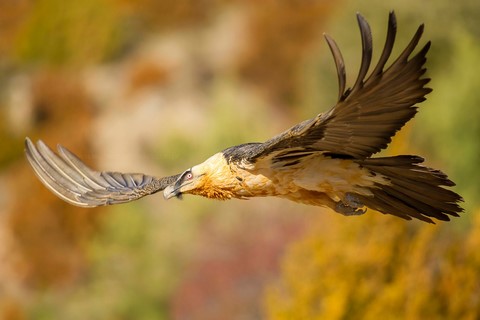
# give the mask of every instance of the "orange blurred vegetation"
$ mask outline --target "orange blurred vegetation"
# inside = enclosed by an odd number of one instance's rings
[[[334,1],[281,1],[269,0],[259,2],[251,0],[250,7],[252,13],[250,17],[249,32],[252,36],[245,51],[240,58],[238,65],[239,73],[255,86],[264,90],[266,94],[277,106],[288,109],[296,106],[299,102],[302,91],[300,87],[301,83],[299,66],[304,63],[304,57],[318,40],[321,30],[327,19],[332,13],[334,6]]]
[[[80,209],[59,201],[45,188],[31,188],[37,184],[30,168],[24,165],[15,167],[11,172],[11,187],[17,201],[13,205],[13,214],[9,215],[8,223],[15,241],[14,249],[19,257],[15,264],[15,268],[19,278],[33,288],[38,288],[68,284],[78,277],[82,266],[83,244],[89,237],[95,226],[98,215],[87,215]],[[92,117],[92,107],[86,96],[84,89],[77,79],[73,75],[59,71],[49,70],[36,74],[31,80],[32,101],[34,106],[32,118],[35,129],[46,141],[53,140],[59,132],[69,137],[70,142],[80,154],[85,154],[88,149],[88,142],[84,140]],[[74,127],[71,122],[76,122]]]
[[[473,226],[461,233],[445,224],[435,226],[387,219],[379,213],[372,213],[359,219],[349,219],[333,216],[319,220],[304,238],[293,245],[284,259],[282,281],[269,287],[265,302],[270,319],[449,319],[478,319],[480,315],[480,284],[478,277],[480,270],[480,212],[476,212]]]

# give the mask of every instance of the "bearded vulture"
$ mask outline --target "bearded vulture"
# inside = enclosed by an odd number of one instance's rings
[[[414,218],[433,223],[432,218],[448,221],[450,216],[458,217],[463,210],[459,204],[463,198],[447,188],[455,185],[443,172],[422,165],[423,158],[413,155],[402,155],[386,157],[371,157],[387,146],[392,138],[417,112],[417,106],[431,90],[426,85],[431,79],[424,77],[426,56],[430,46],[430,41],[414,54],[424,29],[423,24],[419,27],[408,45],[390,65],[386,67],[394,45],[396,33],[396,14],[390,12],[385,45],[376,65],[369,74],[372,57],[372,38],[369,24],[362,15],[357,14],[362,43],[362,58],[358,76],[352,87],[346,88],[345,64],[338,46],[332,38],[324,35],[335,61],[339,86],[338,101],[330,110],[304,121],[263,143],[247,143],[228,148],[177,175],[160,178],[138,173],[101,172],[92,170],[70,151],[59,145],[57,155],[40,140],[35,144],[27,137],[25,143],[26,157],[42,183],[60,198],[76,206],[93,207],[129,202],[163,190],[164,199],[190,194],[223,200],[234,198],[245,199],[256,197],[274,196],[314,206],[326,206],[343,215],[361,215],[368,209],[410,220]]]

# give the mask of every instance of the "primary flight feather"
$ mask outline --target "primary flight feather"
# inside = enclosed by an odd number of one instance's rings
[[[326,206],[344,215],[361,215],[369,208],[406,219],[416,218],[431,223],[433,218],[447,220],[463,211],[459,204],[462,200],[461,196],[446,188],[455,185],[443,172],[421,165],[423,158],[416,156],[404,155],[389,157],[371,157],[376,153],[385,148],[398,130],[416,114],[418,105],[432,89],[424,87],[430,79],[424,78],[426,55],[430,46],[429,41],[414,55],[423,32],[423,24],[419,27],[409,44],[389,66],[385,67],[393,49],[396,32],[395,14],[390,12],[386,41],[378,62],[369,74],[372,57],[372,39],[369,25],[361,15],[357,14],[362,42],[362,60],[358,76],[352,88],[346,88],[345,65],[340,50],[332,37],[324,36],[332,52],[337,70],[339,88],[338,101],[331,110],[299,124],[263,143],[248,143],[229,148],[212,156],[204,162],[176,175],[160,178],[142,174],[129,174],[114,172],[99,172],[91,169],[64,147],[59,146],[57,155],[40,140],[36,145],[26,138],[25,149],[27,158],[42,183],[63,200],[78,206],[93,207],[128,202],[163,190],[164,199],[190,194],[216,199],[246,198],[262,196],[275,196],[310,205]]]

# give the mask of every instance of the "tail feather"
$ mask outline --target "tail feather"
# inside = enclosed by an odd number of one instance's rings
[[[455,185],[442,171],[420,165],[424,159],[417,156],[394,156],[396,157],[369,158],[357,162],[375,174],[380,174],[389,180],[389,185],[375,184],[371,189],[372,196],[354,195],[358,200],[366,206],[386,214],[392,214],[405,219],[416,218],[433,224],[432,218],[449,222],[451,216],[458,217],[463,210],[459,204],[463,200],[461,196],[446,188]]]

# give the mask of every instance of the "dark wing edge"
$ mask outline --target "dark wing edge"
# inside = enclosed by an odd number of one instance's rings
[[[360,30],[362,42],[362,58],[358,76],[352,88],[346,88],[346,77],[345,64],[340,49],[334,40],[329,35],[324,35],[333,56],[336,67],[339,87],[338,102],[332,109],[311,119],[302,122],[269,140],[257,147],[257,152],[248,159],[253,162],[261,158],[286,148],[306,148],[360,158],[365,158],[385,148],[397,131],[401,129],[417,112],[415,104],[424,101],[425,95],[432,91],[425,86],[431,79],[422,77],[426,71],[424,65],[426,61],[426,54],[430,47],[430,41],[411,58],[412,53],[416,48],[423,33],[424,25],[420,25],[410,42],[390,66],[385,68],[387,62],[391,55],[395,40],[397,25],[395,14],[392,10],[389,15],[387,34],[383,50],[377,63],[367,78],[372,58],[372,39],[370,26],[362,15],[357,12],[357,19]]]
[[[395,133],[403,127],[417,112],[416,104],[425,100],[425,95],[432,91],[425,86],[431,79],[422,77],[426,71],[424,65],[426,61],[426,54],[431,46],[429,41],[415,55],[410,57],[418,44],[424,29],[423,24],[419,26],[411,41],[390,66],[384,69],[392,51],[396,34],[396,19],[393,10],[389,15],[387,35],[383,51],[376,66],[368,78],[366,78],[371,61],[372,41],[369,27],[365,19],[359,13],[357,16],[361,32],[363,48],[361,65],[359,74],[355,84],[352,88],[339,93],[340,98],[335,107],[320,117],[316,127],[309,130],[312,137],[318,140],[313,146],[328,151],[360,158],[368,157],[387,147]],[[339,50],[333,41],[327,41],[333,53]]]
[[[150,194],[163,190],[177,179],[178,175],[161,178],[157,178],[139,173],[99,172],[93,170],[87,166],[75,155],[67,149],[58,144],[58,154],[52,151],[43,141],[39,140],[36,145],[27,137],[25,141],[25,152],[27,159],[40,181],[51,191],[61,199],[73,205],[81,207],[93,207],[123,203],[133,201]]]

